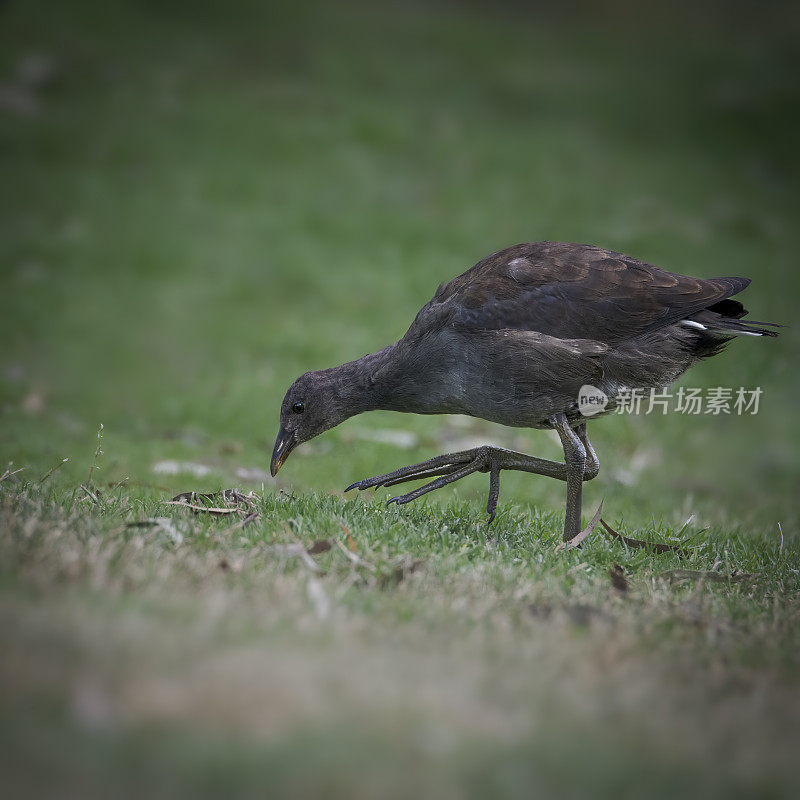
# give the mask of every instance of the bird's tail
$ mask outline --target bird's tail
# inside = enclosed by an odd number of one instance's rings
[[[695,315],[695,317],[681,321],[682,325],[722,336],[734,336],[741,335],[777,337],[780,333],[774,329],[784,327],[776,323],[760,322],[749,320],[740,320],[723,317],[717,320],[708,320],[701,322],[695,318],[700,315]]]
[[[741,335],[777,337],[779,332],[774,329],[784,327],[776,323],[762,322],[744,319],[748,312],[741,302],[731,298],[727,298],[712,305],[700,312],[692,315],[681,322],[684,326],[707,332],[711,335],[727,337]]]

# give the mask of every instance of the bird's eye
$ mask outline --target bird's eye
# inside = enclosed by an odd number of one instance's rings
[[[304,412],[305,408],[303,402],[297,402],[292,405],[292,410],[294,413],[301,414]]]

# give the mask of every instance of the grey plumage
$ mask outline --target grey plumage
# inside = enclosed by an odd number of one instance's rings
[[[446,456],[352,485],[361,488],[438,475],[432,485],[392,500],[403,503],[476,470],[492,474],[489,511],[493,517],[500,469],[521,469],[560,478],[568,483],[568,508],[565,539],[577,535],[580,525],[580,483],[595,476],[594,457],[577,403],[581,385],[595,385],[611,399],[606,411],[612,411],[622,390],[667,386],[698,360],[716,354],[735,335],[776,336],[773,324],[748,322],[743,304],[730,298],[750,284],[747,278],[730,277],[705,280],[674,274],[619,253],[587,245],[541,242],[517,245],[491,255],[448,283],[440,285],[432,299],[421,309],[402,339],[378,352],[330,369],[305,373],[288,389],[281,408],[281,427],[271,465],[274,475],[294,447],[354,415],[376,409],[428,414],[463,413],[511,426],[557,429],[565,447],[565,464],[489,449]]]

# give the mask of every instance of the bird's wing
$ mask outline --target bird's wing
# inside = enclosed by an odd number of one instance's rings
[[[553,390],[561,389],[573,397],[579,387],[588,380],[601,380],[604,374],[602,357],[609,349],[609,345],[596,341],[584,339],[563,339],[533,331],[513,329],[490,330],[477,329],[470,332],[469,336],[473,341],[480,337],[481,343],[480,352],[492,362],[493,369],[504,376],[506,382],[526,394],[543,385]],[[532,361],[537,365],[535,370],[530,369]]]
[[[409,331],[412,336],[433,325],[448,325],[468,329],[536,331],[562,339],[588,339],[613,345],[630,338],[670,325],[741,291],[750,283],[746,278],[699,279],[675,274],[622,254],[586,245],[544,242],[515,245],[489,256],[450,282],[440,286],[431,301],[423,308]]]

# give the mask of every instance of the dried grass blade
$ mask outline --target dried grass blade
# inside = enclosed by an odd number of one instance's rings
[[[603,506],[604,500],[602,500],[595,514],[587,526],[572,539],[561,543],[557,546],[556,550],[562,550],[576,547],[582,543],[594,529],[599,521]]]
[[[621,541],[633,548],[648,549],[658,553],[673,552],[682,557],[687,558],[691,556],[690,552],[680,546],[656,542],[652,542],[626,537],[610,527],[604,520],[600,519],[600,522],[608,535]]]

